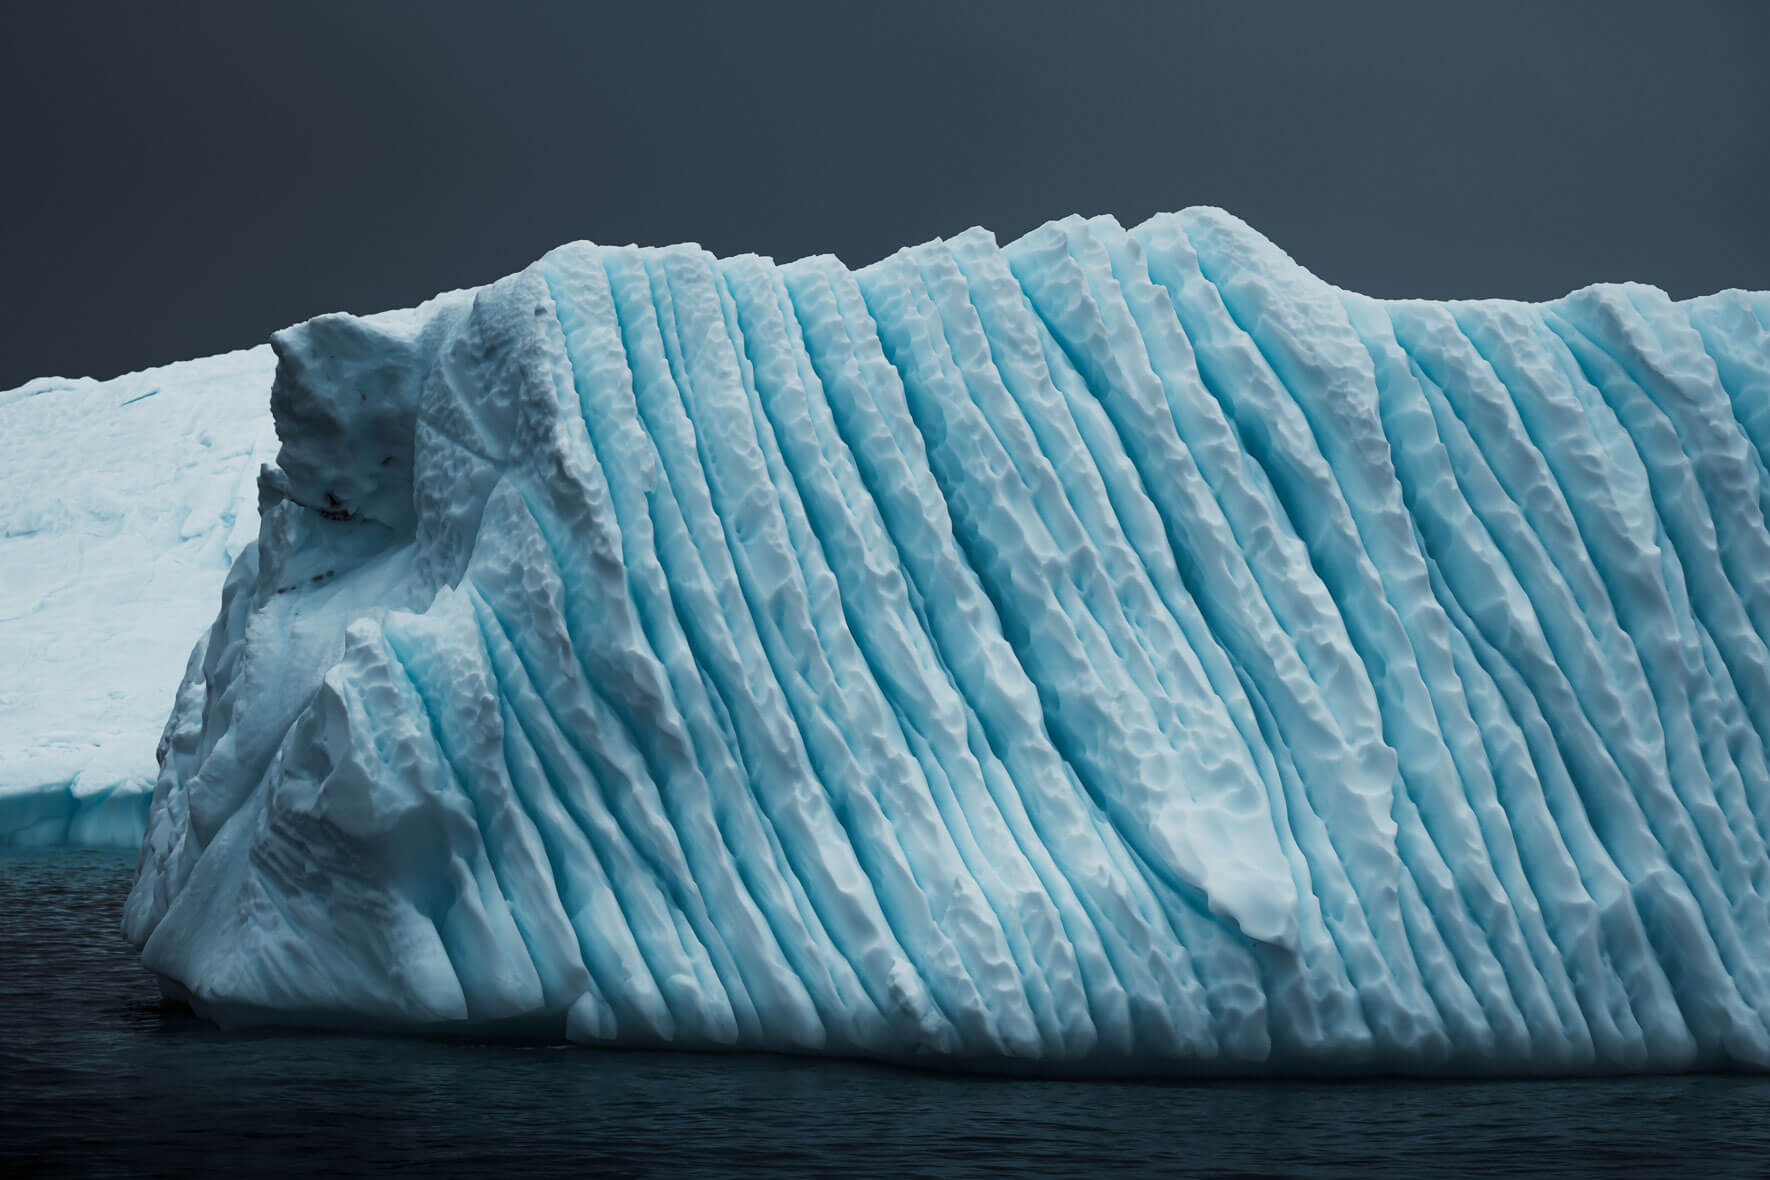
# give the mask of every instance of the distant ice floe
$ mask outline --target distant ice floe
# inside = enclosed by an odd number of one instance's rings
[[[140,842],[157,771],[154,752],[193,639],[208,624],[225,573],[257,533],[257,474],[278,449],[267,398],[276,359],[268,345],[101,381],[47,378],[0,394],[0,667],[8,670],[0,689],[0,846],[78,844],[135,848]]]

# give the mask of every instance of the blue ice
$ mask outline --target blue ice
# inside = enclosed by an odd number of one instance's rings
[[[1198,208],[1126,229],[1110,218],[1058,220],[1004,247],[979,229],[865,266],[574,243],[504,280],[391,323],[324,316],[276,337],[279,459],[260,481],[261,536],[237,563],[177,700],[125,927],[168,989],[220,1022],[536,1032],[594,1044],[760,1049],[1092,1073],[1576,1073],[1770,1066],[1770,478],[1770,297],[1734,291],[1680,303],[1645,285],[1594,286],[1552,303],[1376,301],[1326,285],[1231,215]]]

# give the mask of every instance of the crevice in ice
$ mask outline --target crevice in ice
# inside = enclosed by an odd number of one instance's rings
[[[925,1009],[921,1006],[935,1002],[918,965],[903,947],[903,938],[895,923],[886,918],[880,906],[890,899],[878,897],[879,891],[854,855],[860,852],[840,810],[828,806],[840,796],[833,793],[815,775],[796,730],[790,737],[769,727],[769,720],[754,710],[730,707],[734,699],[741,705],[753,699],[747,691],[749,678],[744,668],[734,661],[715,661],[702,656],[702,665],[714,670],[717,683],[721,665],[730,667],[725,688],[729,708],[742,740],[746,727],[762,726],[762,730],[752,736],[761,755],[748,758],[752,783],[767,788],[769,779],[780,769],[793,776],[809,775],[824,788],[817,795],[825,801],[822,810],[835,822],[836,830],[843,833],[849,864],[841,866],[843,874],[853,879],[853,887],[864,889],[872,898],[871,908],[891,930],[892,945],[882,951],[900,965],[894,980],[906,970],[917,979],[914,989],[893,994],[877,971],[859,971],[861,981],[876,989],[875,1001],[887,1014],[897,1009],[912,1013],[919,1024],[931,1017],[943,1026],[949,1018],[937,1009]],[[662,522],[668,531],[659,535],[667,550],[674,543],[684,561],[692,557],[703,584],[710,580],[682,516],[666,468],[660,468],[657,490],[652,499],[654,508],[663,510]],[[651,362],[654,372],[643,380],[644,395],[636,388],[636,401],[640,408],[640,418],[656,443],[659,439],[659,423],[649,420],[645,411],[653,399],[653,386],[668,379],[656,366],[657,359],[666,361],[660,341],[655,354],[646,350],[646,337],[638,341],[627,339],[628,356]],[[783,844],[792,851],[804,843],[803,851],[795,851],[802,876],[808,870],[815,876],[826,876],[833,867],[814,854],[818,844],[827,842],[827,838],[815,837],[808,842],[784,839]],[[611,290],[617,291],[616,311],[624,338],[629,331],[643,332],[644,323],[651,323],[656,331],[656,307],[650,295],[649,280],[645,299],[639,301],[630,291],[627,297],[635,299],[637,314],[654,317],[637,325],[629,324],[629,316],[620,313],[619,298],[620,285],[611,274]],[[775,819],[777,830],[784,820],[800,825],[813,820],[801,811],[806,807],[818,810],[816,800],[800,796],[784,812],[779,809],[786,801],[777,799]],[[678,614],[688,635],[694,636],[696,624],[703,621],[701,614],[685,614],[678,603]],[[673,600],[677,589],[692,583],[680,577],[670,579]],[[845,892],[823,888],[811,895]],[[664,450],[659,448],[660,463],[665,461]],[[605,251],[603,258],[605,265],[610,261]],[[636,258],[629,265],[639,267]],[[936,1031],[933,1036],[946,1035]]]
[[[1220,636],[1234,636],[1246,632],[1242,622],[1221,617],[1223,609],[1234,603],[1264,606],[1265,602],[1257,583],[1250,594],[1228,587],[1218,591],[1207,588],[1192,592],[1196,601],[1220,617],[1210,626]],[[1149,461],[1148,456],[1138,456],[1138,448],[1132,443],[1159,437],[1128,424],[1120,424],[1114,410],[1113,427],[1118,433],[1119,446],[1134,460],[1133,469],[1149,493],[1159,499],[1167,496],[1169,481],[1143,472]],[[1198,547],[1195,540],[1179,533],[1169,532],[1174,556],[1178,560],[1180,573],[1196,572],[1185,557]],[[1164,530],[1173,530],[1183,523],[1196,521],[1196,511],[1183,506],[1165,505],[1159,516]],[[1250,669],[1269,673],[1274,652],[1269,646],[1264,651],[1244,657],[1238,662],[1237,673],[1245,676]],[[1091,365],[1065,342],[1062,348],[1073,368],[1080,374],[1089,372]],[[1190,473],[1190,483],[1198,478],[1190,456],[1176,438],[1174,442],[1183,473]],[[1171,423],[1170,429],[1179,424],[1178,406],[1170,400],[1161,412],[1163,419]],[[1058,321],[1046,318],[1044,322],[1047,333],[1062,342],[1065,336]],[[1281,677],[1279,684],[1294,687],[1300,684],[1313,688],[1314,683],[1306,674],[1296,678]],[[1384,987],[1377,974],[1364,974],[1362,987]],[[1219,551],[1230,560],[1239,560],[1240,548],[1233,545]],[[1368,960],[1358,956],[1348,956],[1347,961],[1358,971],[1360,964],[1370,965]],[[1199,503],[1219,512],[1220,508],[1207,493]],[[1282,512],[1271,499],[1256,512]],[[1093,389],[1094,396],[1104,398],[1111,382]],[[1229,440],[1229,449],[1239,458],[1243,453],[1238,443]],[[1286,642],[1284,631],[1273,623],[1271,634]],[[1328,851],[1328,858],[1337,868],[1341,861],[1340,854]],[[1040,299],[1033,299],[1034,310],[1045,316]],[[1251,696],[1270,690],[1257,690],[1250,681],[1247,690]],[[1291,810],[1304,804],[1301,799],[1292,799]],[[1320,722],[1331,727],[1335,722],[1323,716]],[[1365,911],[1361,900],[1356,913],[1362,917]],[[1112,410],[1114,402],[1102,401],[1104,408]],[[1287,648],[1290,658],[1295,661],[1296,655]],[[1024,284],[1030,276],[1022,274],[1021,279]],[[1276,739],[1269,736],[1266,743],[1273,744]],[[1338,743],[1341,739],[1337,735],[1332,740]],[[1285,666],[1281,661],[1277,666],[1282,670]],[[1380,975],[1388,975],[1385,967]]]
[[[1623,872],[1590,822],[1556,731],[1547,721],[1525,678],[1513,667],[1505,653],[1492,646],[1441,579],[1437,563],[1431,566],[1438,596],[1478,664],[1496,686],[1523,739],[1548,808],[1587,893],[1600,912],[1600,958],[1627,1002],[1626,1014],[1643,1033],[1642,1053],[1682,1058],[1689,1050],[1682,1048],[1692,1034],[1669,981],[1657,964],[1644,921]],[[1647,965],[1631,980],[1622,978],[1613,965],[1620,961]],[[1663,1028],[1668,1004],[1676,1027]]]
[[[789,534],[789,548],[808,586],[826,583],[836,589],[833,609],[827,600],[813,615],[820,642],[830,659],[840,658],[840,650],[851,649],[857,687],[867,691],[867,706],[892,724],[886,740],[903,743],[922,771],[930,798],[950,837],[950,843],[993,914],[1010,951],[1018,978],[1014,983],[1048,1036],[1055,1037],[1057,1029],[1040,968],[1029,948],[1022,924],[1005,891],[1015,876],[1013,863],[1001,867],[1001,881],[978,846],[973,813],[976,802],[966,803],[954,776],[977,774],[975,763],[954,765],[936,749],[946,744],[936,717],[927,733],[902,695],[893,700],[881,662],[856,632],[856,620],[845,605],[841,553],[832,562],[823,540],[811,526],[798,478],[764,409],[761,393],[760,326],[746,332],[741,325],[738,302],[727,275],[720,276],[728,336],[740,342],[741,375],[751,418]],[[1049,899],[1022,894],[1026,904],[1049,904]],[[779,328],[778,318],[765,326]]]
[[[1395,854],[1397,867],[1420,888],[1442,864],[1442,853],[1432,852],[1430,864],[1418,865],[1406,854],[1410,823],[1420,823],[1408,800],[1418,789],[1409,785],[1407,762],[1393,749],[1390,718],[1406,714],[1379,704],[1391,694],[1382,674],[1389,662],[1377,654],[1356,613],[1347,615],[1345,606],[1365,599],[1364,588],[1346,586],[1346,579],[1369,582],[1368,561],[1349,503],[1301,401],[1274,368],[1263,344],[1242,325],[1227,297],[1208,272],[1195,246],[1196,270],[1212,297],[1211,309],[1228,327],[1234,347],[1244,349],[1242,374],[1272,399],[1287,398],[1278,405],[1263,404],[1258,410],[1279,414],[1253,433],[1245,429],[1257,410],[1232,391],[1245,388],[1224,374],[1212,375],[1211,350],[1199,349],[1200,378],[1231,418],[1244,426],[1243,440],[1253,458],[1266,470],[1273,490],[1304,534],[1313,568],[1328,592],[1322,616],[1334,633],[1322,650],[1327,659],[1349,671],[1368,710],[1377,716],[1376,733],[1362,720],[1363,739],[1390,753],[1397,788],[1390,794],[1390,814],[1397,824]],[[1435,956],[1438,942],[1456,957],[1462,974],[1485,969],[1489,953],[1457,925],[1468,916],[1462,896],[1454,892],[1448,909],[1428,908],[1423,922],[1404,923],[1399,934],[1415,965],[1408,985],[1421,988],[1425,979],[1420,959]],[[1332,495],[1326,505],[1306,499],[1303,486],[1311,478]],[[1336,533],[1347,548],[1347,569],[1326,546]],[[1311,503],[1327,517],[1314,528],[1304,507]],[[1181,223],[1178,233],[1190,242],[1189,228]],[[1424,833],[1427,849],[1436,849],[1429,833]],[[1298,476],[1298,487],[1291,484],[1288,475]],[[1342,710],[1343,724],[1353,718]]]
[[[978,902],[987,903],[975,881],[954,875],[950,895],[934,874],[946,875],[955,849],[944,824],[930,822],[928,789],[918,765],[901,742],[886,734],[883,746],[842,741],[842,752],[854,767],[873,766],[858,776],[840,772],[826,781],[853,781],[860,805],[872,800],[887,840],[894,844],[917,889],[937,907],[962,907],[969,916],[978,917]],[[796,570],[777,586],[778,597],[760,612],[754,600],[749,605],[765,650],[778,668],[793,668],[787,676],[776,675],[803,730],[809,720],[803,698],[813,692],[818,715],[836,732],[862,735],[881,718],[863,697],[870,682],[857,659],[856,675],[842,677],[830,663],[832,657],[846,661],[853,643],[843,631],[822,635],[809,603],[803,570],[795,557]],[[722,463],[729,459],[763,462],[762,470],[736,473],[739,488],[768,485],[770,481],[746,396],[741,406],[730,394],[734,377],[741,387],[742,371],[706,373],[718,389],[701,389],[690,358],[677,343],[671,363],[680,367],[676,382],[691,417],[716,426],[729,415],[717,454],[702,451],[716,515],[726,527],[727,548],[747,600],[756,577],[751,564],[750,547],[777,539],[788,524],[779,512],[781,489],[775,488],[775,511],[745,537],[731,522],[744,520],[751,506],[728,500],[721,505]],[[984,975],[996,957],[996,948],[984,948],[979,962],[967,962],[963,938],[950,944],[975,989],[987,986]],[[789,621],[810,634],[810,645],[791,645],[781,632]],[[727,329],[721,304],[719,322],[709,325],[704,339],[711,342]],[[805,683],[806,663],[791,667],[794,649],[817,675],[818,684]],[[702,265],[697,274],[713,294],[711,269]],[[736,356],[740,348],[727,337],[728,354],[713,343],[718,356]],[[680,328],[665,335],[666,345],[682,340]],[[876,835],[863,838],[870,847],[888,846]],[[671,302],[679,319],[682,299]],[[999,925],[992,913],[983,920]]]
[[[796,874],[800,871],[788,857],[776,829],[776,821],[755,795],[740,749],[717,746],[710,750],[696,741],[709,788],[715,789],[712,807],[721,838],[732,848],[746,822],[759,831],[770,853],[764,865],[741,859],[742,879],[762,907],[776,940],[801,976],[823,996],[819,1006],[827,1021],[837,1015],[842,1005],[871,1004],[859,990],[860,961],[846,961],[842,938],[832,945],[828,927]],[[634,597],[638,618],[650,635],[650,644],[665,653],[690,650],[696,635],[669,592],[651,546],[652,531],[648,520],[627,520],[625,578]],[[687,661],[693,678],[676,686],[691,691],[680,703],[687,710],[696,691],[719,731],[736,741],[728,709],[709,676],[707,658],[698,655]],[[586,371],[573,363],[585,425],[605,426],[605,417],[594,408],[584,385]],[[842,972],[826,959],[822,966],[805,948],[805,939],[815,942],[845,959]],[[655,581],[655,592],[669,603],[659,619],[643,608],[643,598]],[[629,516],[619,485],[610,487],[617,514]],[[612,330],[618,331],[612,297],[604,309]],[[785,894],[782,898],[766,878],[772,870]],[[659,630],[667,621],[676,627],[674,640]],[[590,259],[595,274],[603,274],[601,257]],[[657,492],[661,474],[651,470],[652,492]],[[592,448],[599,446],[593,429],[585,439]],[[636,427],[639,421],[630,408],[626,419]],[[829,991],[814,985],[819,976],[826,980]],[[747,807],[747,818],[727,810]],[[556,298],[555,307],[564,316],[565,304]],[[664,665],[680,672],[681,661]],[[575,333],[565,330],[569,348]],[[611,473],[626,478],[618,466]],[[661,638],[676,646],[659,646]],[[685,712],[680,725],[690,725]]]
[[[909,495],[933,485],[930,481],[905,480],[868,469],[874,459],[861,440],[868,436],[862,423],[837,417],[837,424],[859,464],[857,469],[904,557],[911,590],[926,575],[923,562],[945,561],[949,573],[955,575],[961,601],[972,600],[967,610],[977,624],[989,629],[975,637],[989,643],[999,642],[999,609],[988,603],[988,615],[980,613],[978,599],[989,602],[972,569],[955,543],[943,500],[930,500],[920,524],[925,528],[939,528],[930,545],[917,542],[911,514],[900,515],[893,509],[894,493]],[[1066,763],[1042,761],[1044,750],[1055,754],[1038,712],[1027,712],[1003,691],[1012,685],[971,685],[964,694],[978,708],[981,726],[991,745],[1010,761],[1039,756],[1040,764],[1025,767],[1020,785],[1030,804],[1043,797],[1050,806],[1072,807],[1087,797],[1078,791],[1075,797],[1064,793],[1075,785]],[[1129,1026],[1107,1018],[1124,1007],[1126,994],[1120,978],[1137,978],[1135,952],[1124,944],[1112,915],[1130,916],[1112,878],[1077,877],[1075,868],[1065,868],[1065,877],[1087,909],[1111,964],[1111,975],[1089,985],[1095,1020],[1108,1044],[1128,1046]],[[845,416],[862,405],[860,395],[879,413],[867,367],[876,368],[882,380],[895,381],[898,377],[873,344],[874,366],[854,365],[852,379],[829,367],[833,355],[851,363],[861,355],[852,335],[848,313],[842,309],[833,286],[820,275],[811,280],[828,294],[837,329],[841,332],[836,354],[829,354],[817,343],[816,332],[809,336],[811,360],[826,388],[847,390],[846,398],[830,398],[829,407]],[[802,321],[819,292],[815,286],[792,293],[797,316]],[[1019,731],[991,733],[991,722],[982,715],[983,706],[994,701],[1007,710],[999,713],[992,704],[996,725]],[[899,463],[907,462],[900,436],[887,429],[883,433]],[[1096,821],[1085,815],[1069,816],[1070,831],[1092,831]],[[938,640],[944,629],[925,614],[919,617],[928,634]],[[1067,845],[1041,827],[1041,837],[1047,849],[1063,848]],[[973,665],[949,656],[945,664],[955,675]],[[1019,679],[1018,663],[1001,666]],[[1055,787],[1056,793],[1047,793],[1047,785]]]

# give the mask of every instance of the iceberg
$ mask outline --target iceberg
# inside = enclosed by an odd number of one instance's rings
[[[267,398],[276,359],[268,346],[166,366],[108,380],[45,378],[0,394],[0,665],[12,673],[0,690],[0,846],[78,844],[136,848],[143,834],[157,771],[153,754],[194,636],[210,621],[226,572],[257,532],[257,474],[278,448]]]
[[[328,315],[277,334],[272,405],[282,449],[258,482],[261,533],[236,561],[176,696],[124,928],[166,989],[217,1022],[546,1035],[590,1044],[764,1050],[1076,1073],[1588,1073],[1770,1066],[1770,529],[1770,296],[1735,291],[1679,302],[1645,285],[1596,285],[1551,303],[1378,301],[1325,284],[1232,215],[1201,207],[1139,224],[1069,217],[1003,246],[978,229],[865,266],[572,243],[506,279],[384,322]]]

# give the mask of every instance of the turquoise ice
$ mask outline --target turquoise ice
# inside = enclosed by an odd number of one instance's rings
[[[1770,1066],[1770,476],[1770,296],[1732,291],[1680,303],[1645,285],[1596,286],[1549,304],[1382,302],[1332,288],[1227,213],[1197,208],[1126,229],[1110,218],[1059,220],[1003,248],[979,229],[851,271],[833,259],[714,258],[698,248],[562,247],[517,275],[389,322],[327,316],[279,334],[273,406],[283,450],[260,481],[261,535],[237,562],[177,697],[125,928],[169,990],[220,1022],[526,1032],[616,1045],[762,1049],[1102,1072],[1593,1072]]]

